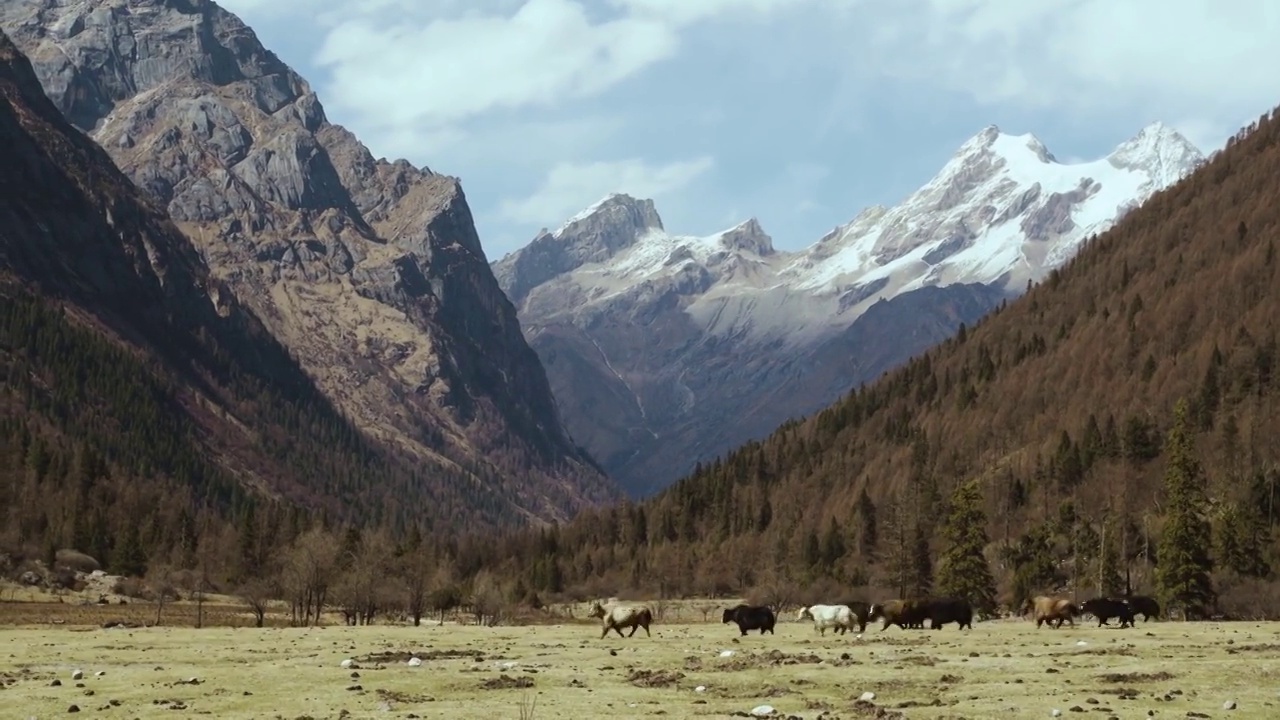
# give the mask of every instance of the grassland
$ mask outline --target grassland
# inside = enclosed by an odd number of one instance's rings
[[[599,626],[575,619],[549,625],[505,626],[444,625],[295,628],[210,627],[100,628],[101,621],[129,611],[145,618],[149,607],[66,606],[58,625],[10,625],[0,631],[0,718],[65,715],[72,704],[93,717],[170,717],[192,714],[224,718],[522,718],[553,718],[727,717],[768,703],[784,718],[1048,718],[1056,707],[1064,718],[1216,717],[1280,718],[1280,623],[1141,623],[1134,629],[1099,628],[1091,621],[1057,631],[1017,619],[977,623],[972,631],[869,630],[861,636],[817,636],[808,623],[780,622],[775,636],[737,638],[737,630],[687,610],[653,627],[653,637],[599,639]],[[0,603],[10,623],[21,605],[33,621],[44,623],[33,603]],[[212,617],[247,622],[232,606],[213,606]],[[187,621],[190,606],[173,607],[174,620]],[[419,667],[405,662],[414,654],[423,661]],[[353,659],[358,667],[341,668],[343,659]],[[858,701],[868,691],[876,694],[870,703]],[[1239,704],[1235,710],[1222,709],[1227,699]]]

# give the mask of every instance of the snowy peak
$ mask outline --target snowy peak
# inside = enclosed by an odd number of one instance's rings
[[[506,256],[492,265],[499,284],[510,300],[518,306],[532,289],[557,277],[570,273],[584,265],[606,262],[635,245],[646,234],[663,232],[662,222],[651,199],[640,200],[622,193],[611,193],[572,217],[553,233],[543,230],[528,246]]]
[[[521,308],[533,287],[557,280],[538,293],[536,309],[521,310],[544,319],[553,314],[581,315],[593,306],[603,312],[657,298],[678,303],[704,331],[719,335],[747,332],[757,337],[816,335],[847,325],[876,303],[922,288],[974,283],[1016,294],[1073,256],[1088,237],[1105,231],[1132,208],[1192,170],[1203,159],[1199,151],[1174,129],[1154,122],[1101,158],[1064,164],[1032,133],[1010,134],[991,124],[968,139],[930,181],[894,207],[872,206],[801,251],[778,252],[755,217],[707,237],[667,233],[651,202],[618,193],[608,195],[497,265],[494,272],[516,306]]]
[[[875,286],[881,298],[923,287],[962,283],[994,284],[1016,292],[1029,280],[1037,281],[1071,256],[1088,236],[1105,231],[1130,209],[1192,170],[1203,159],[1199,151],[1177,132],[1162,123],[1152,123],[1104,158],[1087,162],[1061,163],[1034,134],[1011,135],[991,124],[965,142],[937,176],[897,206],[884,212],[864,213],[812,247],[786,269],[794,287],[816,292],[845,292],[851,288]]]
[[[745,251],[761,257],[766,257],[775,254],[771,238],[763,229],[756,218],[752,218],[720,234],[719,239],[720,245],[729,251]]]
[[[1157,121],[1143,128],[1137,135],[1121,144],[1106,158],[1114,167],[1147,172],[1154,182],[1163,186],[1174,183],[1203,160],[1201,152],[1179,132],[1161,122]]]
[[[622,236],[630,235],[633,239],[649,229],[663,229],[663,225],[651,199],[640,200],[624,193],[611,193],[567,220],[553,235],[559,236],[607,226],[615,230]]]

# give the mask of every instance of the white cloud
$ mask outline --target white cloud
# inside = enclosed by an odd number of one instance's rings
[[[990,105],[1012,103],[1023,107],[1100,108],[1120,102],[1146,102],[1158,107],[1190,112],[1211,105],[1250,103],[1278,94],[1274,68],[1280,65],[1280,45],[1270,40],[1280,34],[1280,4],[1272,0],[1171,0],[1156,7],[1142,3],[1117,3],[1111,0],[902,0],[901,10],[878,24],[875,40],[884,62],[878,70],[938,83]]]
[[[377,22],[368,18],[352,19],[331,29],[316,59],[331,71],[330,91],[335,105],[374,125],[401,127],[418,124],[440,127],[491,111],[533,106],[548,107],[572,98],[589,96],[613,86],[646,67],[672,55],[677,41],[669,27],[653,20],[625,18],[592,25],[582,6],[570,0],[529,0],[510,16],[472,12],[457,18],[437,20],[420,27],[408,22]]]
[[[726,14],[748,12],[761,16],[773,11],[797,7],[808,4],[813,4],[815,0],[610,0],[611,4],[624,9],[637,16],[656,17],[673,24],[684,25]],[[837,0],[851,5],[854,0]]]
[[[552,226],[612,192],[622,192],[638,197],[660,200],[682,190],[714,166],[713,158],[705,157],[662,164],[651,164],[639,158],[579,163],[563,162],[552,167],[539,187],[529,196],[516,200],[507,200],[502,203],[501,214],[507,221],[538,226]]]

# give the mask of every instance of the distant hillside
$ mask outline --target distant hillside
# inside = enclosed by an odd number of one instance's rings
[[[1272,558],[1279,514],[1273,500],[1280,457],[1276,339],[1280,324],[1280,112],[1243,132],[1189,177],[1154,196],[1021,298],[839,403],[699,469],[650,501],[584,516],[539,543],[517,538],[511,550],[529,567],[541,546],[544,568],[554,559],[560,584],[612,593],[631,585],[677,589],[749,588],[772,577],[893,587],[917,531],[935,559],[940,545],[936,532],[950,492],[964,479],[980,479],[992,544],[987,550],[993,569],[1007,585],[1032,570],[1030,558],[1047,558],[1051,564],[1023,583],[1024,589],[1093,588],[1103,543],[1123,556],[1137,586],[1148,587],[1163,510],[1163,440],[1179,397],[1190,401],[1198,456],[1207,474],[1216,537],[1214,553],[1220,573],[1267,574],[1266,567],[1247,567],[1241,557]],[[479,553],[477,563],[503,566],[502,552]]]
[[[187,238],[112,162],[100,146],[69,125],[42,90],[27,59],[0,33],[0,255],[0,409],[0,555],[12,547],[48,544],[96,553],[103,561],[130,532],[150,549],[173,550],[183,529],[228,519],[267,499],[283,500],[271,506],[364,523],[419,524],[442,531],[519,522],[523,510],[458,468],[399,459],[370,443],[325,399],[290,355],[208,270]]]

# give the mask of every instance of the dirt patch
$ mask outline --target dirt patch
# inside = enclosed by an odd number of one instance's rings
[[[628,682],[638,687],[668,687],[676,684],[685,677],[684,673],[676,671],[650,670],[632,670],[627,678]]]
[[[1152,682],[1170,680],[1175,677],[1173,674],[1163,671],[1152,673],[1107,673],[1099,675],[1098,678],[1105,682]]]
[[[411,704],[429,702],[434,702],[435,698],[431,696],[410,693],[379,688],[375,690],[379,698],[388,701],[406,704]]]
[[[862,700],[857,700],[852,705],[851,709],[855,716],[866,718],[873,718],[877,720],[902,720],[906,718],[905,714],[901,712],[878,706],[871,702]]]
[[[953,700],[948,703],[944,703],[943,699],[935,698],[929,701],[923,701],[909,700],[897,703],[894,707],[901,709],[933,707],[941,707],[945,705],[954,705],[959,701]]]
[[[774,648],[767,653],[742,655],[722,663],[716,663],[716,669],[724,671],[737,671],[765,667],[773,667],[786,665],[809,664],[815,664],[824,662],[823,658],[811,653],[788,654]],[[843,664],[854,664],[857,663],[850,658]]]
[[[920,655],[914,655],[900,658],[897,660],[905,665],[926,666],[932,666],[936,664],[936,660],[932,657]]]
[[[496,690],[509,689],[530,688],[534,686],[534,679],[528,676],[515,678],[509,676],[504,673],[498,677],[488,679],[480,683],[480,688],[486,690]]]
[[[1235,654],[1243,652],[1271,652],[1280,651],[1280,644],[1274,643],[1261,643],[1263,644],[1244,645],[1227,648],[1226,651],[1229,654]]]
[[[788,688],[777,686],[773,686],[763,691],[760,695],[767,698],[779,697],[791,694],[796,692]]]
[[[379,663],[405,663],[415,656],[423,661],[454,659],[472,659],[479,661],[484,659],[485,655],[482,651],[471,649],[447,649],[445,650],[389,651],[374,653],[361,657],[355,658],[357,662],[374,664]]]

